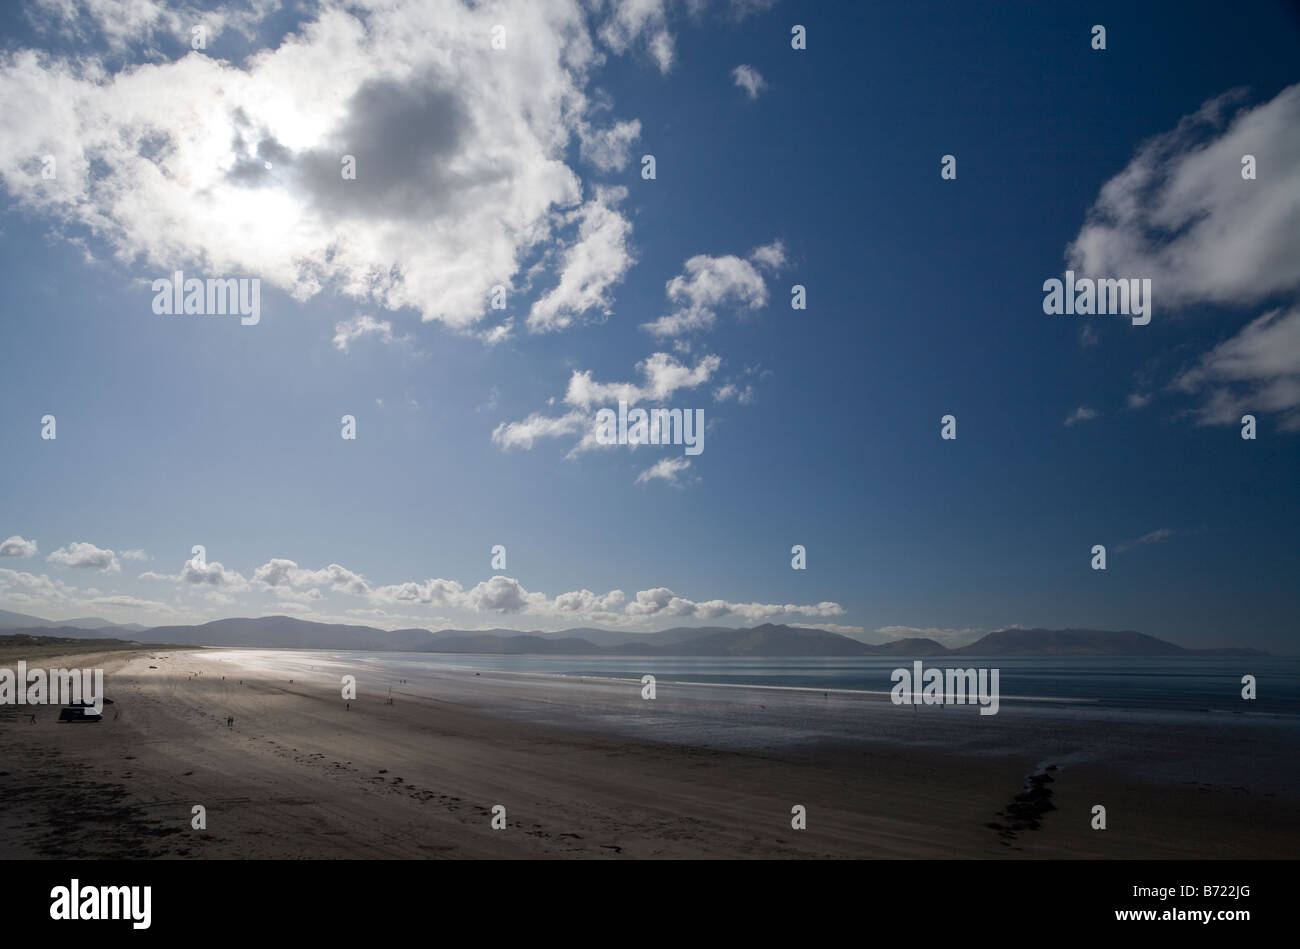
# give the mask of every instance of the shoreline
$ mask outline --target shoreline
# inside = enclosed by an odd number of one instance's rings
[[[64,728],[42,714],[36,727],[23,723],[12,706],[0,708],[0,792],[11,805],[0,816],[0,857],[359,858],[495,857],[986,858],[1292,858],[1300,840],[1300,796],[1223,783],[1155,783],[1126,776],[1103,762],[1046,761],[1033,754],[966,753],[871,740],[778,740],[741,749],[694,741],[677,719],[695,711],[676,699],[649,708],[626,696],[630,680],[584,685],[577,677],[505,687],[494,675],[439,675],[426,696],[414,680],[388,695],[363,688],[346,709],[332,673],[286,675],[230,655],[243,647],[200,650],[144,647],[137,651],[101,653],[120,720]],[[1021,828],[1007,839],[1008,809],[1031,777],[1057,763],[1037,829]],[[596,719],[642,717],[655,738],[518,719],[536,707]],[[769,698],[757,706],[727,706],[717,712],[745,741],[773,730]],[[1107,806],[1108,830],[1090,829],[1091,807]],[[207,808],[207,830],[190,828],[192,805]],[[507,829],[491,830],[491,806],[505,805]],[[792,806],[807,807],[807,830],[791,829]],[[276,651],[245,650],[274,663]]]

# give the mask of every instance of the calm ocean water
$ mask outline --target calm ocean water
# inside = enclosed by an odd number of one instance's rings
[[[999,668],[1001,703],[1120,709],[1136,709],[1300,717],[1300,657],[1155,657],[1019,658],[966,656],[926,658],[925,667]],[[501,672],[639,679],[648,672],[660,680],[728,685],[888,693],[891,686],[893,669],[913,666],[911,657],[759,658],[673,657],[478,656],[474,655],[339,653],[378,662]],[[1256,677],[1256,700],[1242,700],[1242,676]]]
[[[233,649],[230,660],[337,689],[341,673],[354,674],[368,693],[438,697],[511,720],[698,746],[752,750],[806,748],[818,743],[866,740],[930,748],[956,754],[1018,756],[1040,766],[1096,764],[1143,779],[1185,783],[1206,782],[1300,795],[1300,658],[1253,657],[1027,658],[937,657],[923,660],[925,668],[998,668],[1000,711],[984,717],[973,707],[895,705],[889,700],[894,668],[912,668],[913,658],[783,658],[508,656]],[[657,677],[657,701],[642,701],[640,679],[648,673]],[[1243,700],[1241,678],[1255,676],[1257,699]]]

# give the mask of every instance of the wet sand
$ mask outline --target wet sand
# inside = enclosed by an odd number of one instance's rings
[[[103,666],[111,704],[99,724],[59,725],[56,708],[40,708],[35,726],[23,707],[0,706],[0,857],[280,858],[1053,858],[1293,858],[1300,849],[1300,797],[1250,783],[1149,781],[1094,761],[1047,770],[1039,748],[1023,754],[962,754],[871,740],[824,740],[813,727],[793,741],[789,724],[809,695],[661,685],[655,703],[644,701],[635,682],[420,669],[405,684],[355,661],[335,664],[324,654],[241,650],[159,651],[41,658],[40,666]],[[1007,811],[1031,774],[1049,775],[1047,804],[1032,825]],[[701,739],[689,704],[710,708],[727,729]],[[358,697],[346,709],[338,681],[343,668],[358,674]],[[1089,827],[1094,804],[1107,806],[1107,830]],[[191,829],[191,808],[206,807],[207,830]],[[807,830],[790,827],[795,804],[807,809]],[[506,807],[506,829],[492,829],[492,807]]]

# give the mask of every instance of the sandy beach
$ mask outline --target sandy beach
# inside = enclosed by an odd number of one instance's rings
[[[961,754],[876,741],[761,741],[774,700],[794,708],[808,697],[743,690],[719,698],[703,687],[672,689],[650,704],[631,683],[440,670],[409,681],[362,676],[349,709],[340,697],[339,668],[316,654],[266,651],[158,649],[40,659],[41,666],[103,666],[112,703],[100,724],[56,725],[57,709],[40,708],[35,726],[21,707],[0,707],[0,857],[318,858],[1227,858],[1294,857],[1300,837],[1300,800],[1293,793],[1236,782],[1156,782],[1093,762],[1046,770],[1040,754]],[[685,701],[728,704],[717,713],[738,735],[736,743],[695,741],[674,722]],[[1033,827],[1014,829],[1007,810],[1033,773],[1049,775],[1050,804]],[[1090,829],[1091,807],[1107,806],[1108,829]],[[207,830],[191,829],[191,808],[206,808]],[[791,829],[791,808],[807,809],[807,829]],[[506,829],[491,829],[492,807],[506,807]],[[634,735],[610,726],[627,719]]]

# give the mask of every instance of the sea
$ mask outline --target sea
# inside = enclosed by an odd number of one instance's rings
[[[342,674],[353,674],[362,693],[441,699],[515,721],[707,747],[788,753],[827,743],[863,742],[893,743],[957,754],[1018,756],[1034,767],[1098,764],[1140,778],[1300,794],[1300,657],[1243,656],[1111,657],[928,657],[922,667],[999,670],[998,713],[981,716],[978,706],[897,704],[891,694],[895,669],[913,670],[913,657],[738,658],[650,656],[511,656],[458,654],[234,649],[225,652],[270,671],[335,688]],[[655,699],[646,701],[643,680],[655,676]],[[1242,695],[1253,678],[1253,699]]]
[[[998,669],[1002,704],[1220,714],[1300,718],[1300,657],[1099,657],[1021,658],[964,656],[923,659],[924,667]],[[662,681],[816,691],[843,691],[888,695],[893,685],[892,670],[912,667],[912,657],[741,658],[648,656],[636,657],[454,655],[418,653],[337,653],[333,655],[401,665],[584,678],[640,679],[648,673]],[[1243,699],[1244,676],[1254,676],[1255,699]]]

